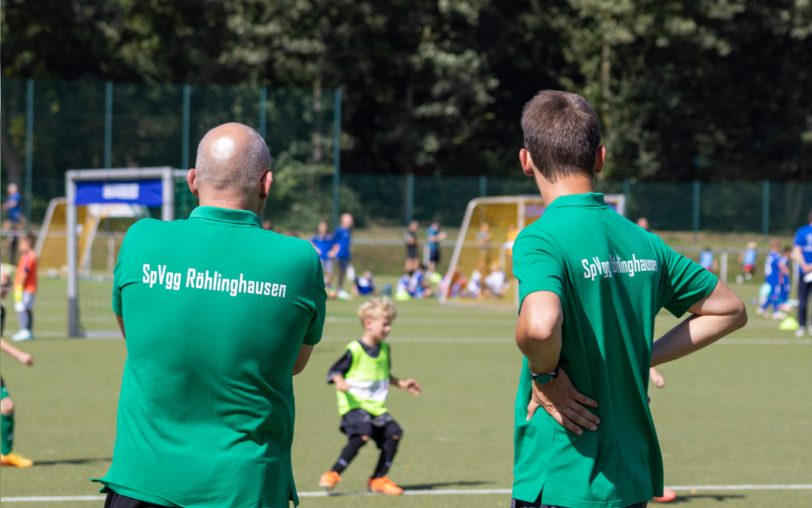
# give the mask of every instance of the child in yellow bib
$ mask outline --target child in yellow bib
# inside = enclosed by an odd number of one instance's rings
[[[390,468],[403,432],[402,428],[388,412],[385,403],[390,384],[414,395],[419,395],[421,390],[419,383],[413,379],[399,379],[391,374],[390,345],[384,341],[391,331],[391,325],[396,316],[395,306],[387,299],[374,298],[360,306],[358,313],[364,332],[361,339],[348,344],[342,357],[332,365],[327,375],[328,383],[334,383],[337,391],[338,409],[342,419],[340,429],[349,439],[331,470],[323,474],[319,485],[331,491],[341,479],[341,474],[365,444],[372,438],[380,450],[380,456],[374,472],[368,483],[368,490],[395,496],[404,491],[386,476]]]

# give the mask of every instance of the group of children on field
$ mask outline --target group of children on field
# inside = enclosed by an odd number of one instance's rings
[[[33,235],[24,234],[16,239],[20,254],[16,271],[12,265],[0,264],[0,299],[4,300],[9,292],[13,292],[14,308],[18,315],[21,329],[11,337],[15,341],[24,341],[33,339],[33,306],[37,290],[37,258],[34,248]],[[25,468],[33,466],[33,461],[13,451],[15,423],[15,406],[4,380],[0,376],[0,466]],[[13,346],[0,338],[0,350],[25,365],[33,365],[33,359],[31,355]],[[0,304],[0,336],[5,335],[6,308]],[[12,287],[12,272],[14,281]]]

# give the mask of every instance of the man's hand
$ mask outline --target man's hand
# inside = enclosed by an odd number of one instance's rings
[[[413,395],[420,395],[421,391],[421,387],[419,383],[414,379],[408,378],[410,379],[402,379],[398,381],[398,387],[407,392]]]
[[[541,386],[532,381],[532,392],[531,399],[527,407],[527,420],[530,420],[539,407],[543,407],[557,422],[568,430],[578,435],[582,434],[584,429],[595,431],[600,420],[596,415],[589,411],[587,407],[598,408],[598,403],[582,394],[576,390],[569,377],[563,369],[559,369],[559,375],[552,381]]]

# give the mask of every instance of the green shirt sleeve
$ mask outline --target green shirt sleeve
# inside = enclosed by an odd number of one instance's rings
[[[539,291],[549,291],[555,293],[563,300],[564,292],[565,267],[560,252],[560,248],[554,240],[543,232],[532,232],[526,229],[518,236],[513,248],[513,272],[515,277],[519,282],[519,309],[526,295]]]
[[[694,304],[709,295],[716,286],[718,279],[714,274],[692,260],[676,252],[660,240],[659,246],[662,251],[662,258],[664,262],[664,282],[661,288],[661,306],[664,307],[676,317],[680,317]]]
[[[321,341],[326,311],[326,293],[324,285],[324,280],[321,263],[314,249],[313,256],[315,267],[315,271],[313,284],[311,285],[312,291],[311,299],[314,306],[314,312],[304,337],[303,344],[308,345],[314,345]]]
[[[119,251],[117,262],[114,269],[114,277],[112,291],[112,309],[115,315],[119,316],[123,316],[122,301],[122,296],[121,291],[123,283],[123,276],[122,272],[123,268],[123,260],[125,251],[126,239],[126,234]]]

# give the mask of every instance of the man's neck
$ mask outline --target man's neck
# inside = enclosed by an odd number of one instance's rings
[[[240,210],[245,210],[258,213],[258,203],[247,200],[243,198],[230,196],[226,194],[222,195],[212,196],[211,195],[205,196],[201,194],[199,197],[199,206],[209,206],[221,208]]]
[[[548,206],[559,197],[567,195],[589,193],[594,192],[592,177],[581,174],[560,177],[553,183],[543,178],[537,171],[535,178],[542,197],[546,206]]]

